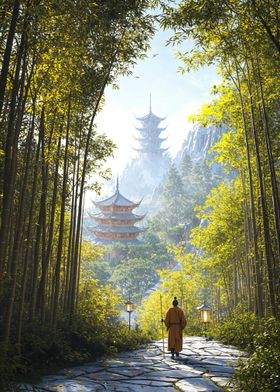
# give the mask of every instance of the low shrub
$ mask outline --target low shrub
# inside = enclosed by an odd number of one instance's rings
[[[242,391],[255,392],[275,392],[280,390],[280,322],[272,318],[271,318],[263,322],[260,332],[255,337],[253,342],[254,346],[254,351],[246,361],[242,362],[236,372],[235,377],[236,382]]]
[[[253,351],[254,346],[254,342],[253,344],[255,334],[258,332],[259,324],[257,319],[254,313],[246,311],[243,307],[237,307],[233,312],[231,316],[222,320],[220,323],[216,323],[212,325],[209,330],[209,335],[213,338],[218,340],[224,343],[236,346],[250,352]]]
[[[206,334],[207,333],[208,335],[208,329],[204,329],[206,328],[196,319],[191,319],[190,317],[187,321],[187,324],[185,329],[184,330],[184,335],[187,336],[201,336]]]
[[[238,307],[229,318],[224,319],[221,323],[212,325],[209,332],[212,337],[225,343],[233,345],[245,350],[249,353],[248,359],[240,362],[234,377],[238,390],[246,392],[267,392],[280,391],[280,322],[273,318],[265,319],[259,322],[253,313],[248,312],[240,307]]]
[[[123,325],[121,325],[115,332],[112,342],[113,347],[116,347],[118,351],[122,351],[138,349],[139,348],[144,344],[150,341],[151,340],[148,336],[141,332],[132,330],[128,330],[127,326]]]
[[[50,324],[45,324],[37,320],[33,320],[33,322],[25,324],[22,335],[23,335],[21,351],[27,368],[31,368],[35,364],[38,366],[46,366],[53,363],[59,363],[63,361],[71,351],[71,344],[67,336],[63,327],[60,322],[56,329],[51,328]]]
[[[49,323],[34,319],[30,322],[26,321],[22,331],[21,356],[15,343],[10,345],[8,354],[2,359],[1,354],[4,350],[0,348],[0,391],[7,390],[7,385],[15,379],[50,372],[62,366],[70,366],[83,363],[102,355],[111,355],[119,351],[136,349],[149,340],[145,335],[138,331],[129,331],[126,325],[121,322],[118,308],[121,300],[117,293],[109,286],[100,286],[97,281],[90,279],[81,283],[79,304],[74,315],[67,317],[59,314],[55,328]],[[15,337],[16,329],[14,329],[12,339],[16,341]],[[11,392],[13,387],[8,387]]]

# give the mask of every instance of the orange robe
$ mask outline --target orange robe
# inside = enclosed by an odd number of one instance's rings
[[[172,351],[174,348],[176,353],[182,351],[183,336],[182,332],[186,325],[186,319],[183,312],[180,308],[176,307],[174,307],[169,309],[166,315],[165,321],[164,321],[168,331],[168,351]]]

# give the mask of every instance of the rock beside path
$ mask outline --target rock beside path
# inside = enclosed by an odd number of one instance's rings
[[[243,358],[246,354],[233,347],[223,345],[215,341],[207,341],[201,337],[189,337],[184,339],[183,349],[178,360],[171,360],[170,354],[163,354],[162,347],[162,342],[151,343],[145,348],[116,355],[113,359],[93,362],[75,368],[62,370],[57,374],[43,377],[39,385],[21,384],[20,389],[27,392],[101,392],[105,391],[126,392],[172,392],[176,391],[191,392],[213,392],[233,389],[231,378],[238,360]]]

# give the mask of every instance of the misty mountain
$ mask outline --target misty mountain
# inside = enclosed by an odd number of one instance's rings
[[[195,124],[192,130],[189,131],[186,140],[184,141],[181,149],[176,156],[174,161],[177,167],[179,166],[183,158],[186,154],[190,157],[193,162],[204,161],[211,161],[211,155],[209,151],[212,146],[220,140],[223,134],[228,132],[228,129],[224,126],[217,127],[213,126],[207,127],[202,127],[198,125],[200,124]],[[220,166],[216,163],[211,166],[211,171],[216,174],[217,172],[222,175],[222,170]]]
[[[143,198],[142,207],[146,207],[154,209],[156,204],[163,189],[164,182],[166,181],[168,171],[172,163],[179,167],[183,157],[187,154],[194,163],[200,162],[211,161],[211,156],[209,150],[221,137],[228,130],[224,127],[217,128],[213,126],[205,128],[195,124],[193,128],[188,132],[186,140],[184,141],[181,149],[178,153],[173,162],[167,151],[160,156],[155,156],[139,153],[138,157],[131,161],[126,167],[120,179],[121,189],[124,194],[136,200]],[[213,174],[224,175],[221,167],[216,163],[209,168]]]

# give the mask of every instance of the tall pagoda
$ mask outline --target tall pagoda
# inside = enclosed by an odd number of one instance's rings
[[[165,120],[166,117],[159,117],[155,115],[152,111],[151,100],[151,95],[150,100],[149,113],[142,117],[135,117],[141,123],[141,127],[136,127],[137,131],[140,133],[140,137],[135,137],[140,146],[133,149],[142,154],[148,156],[152,158],[161,158],[164,152],[168,150],[168,148],[162,148],[161,145],[168,137],[160,137],[161,133],[166,130],[166,127],[159,127],[160,123]]]
[[[90,215],[96,224],[95,226],[89,228],[94,235],[94,243],[102,245],[111,244],[117,242],[128,244],[136,244],[140,243],[137,237],[145,229],[134,226],[135,223],[142,220],[145,215],[137,215],[133,213],[134,209],[139,206],[141,202],[135,203],[129,200],[122,195],[119,190],[119,184],[117,179],[116,191],[112,196],[104,200],[94,202],[94,204],[100,211],[99,213]]]

